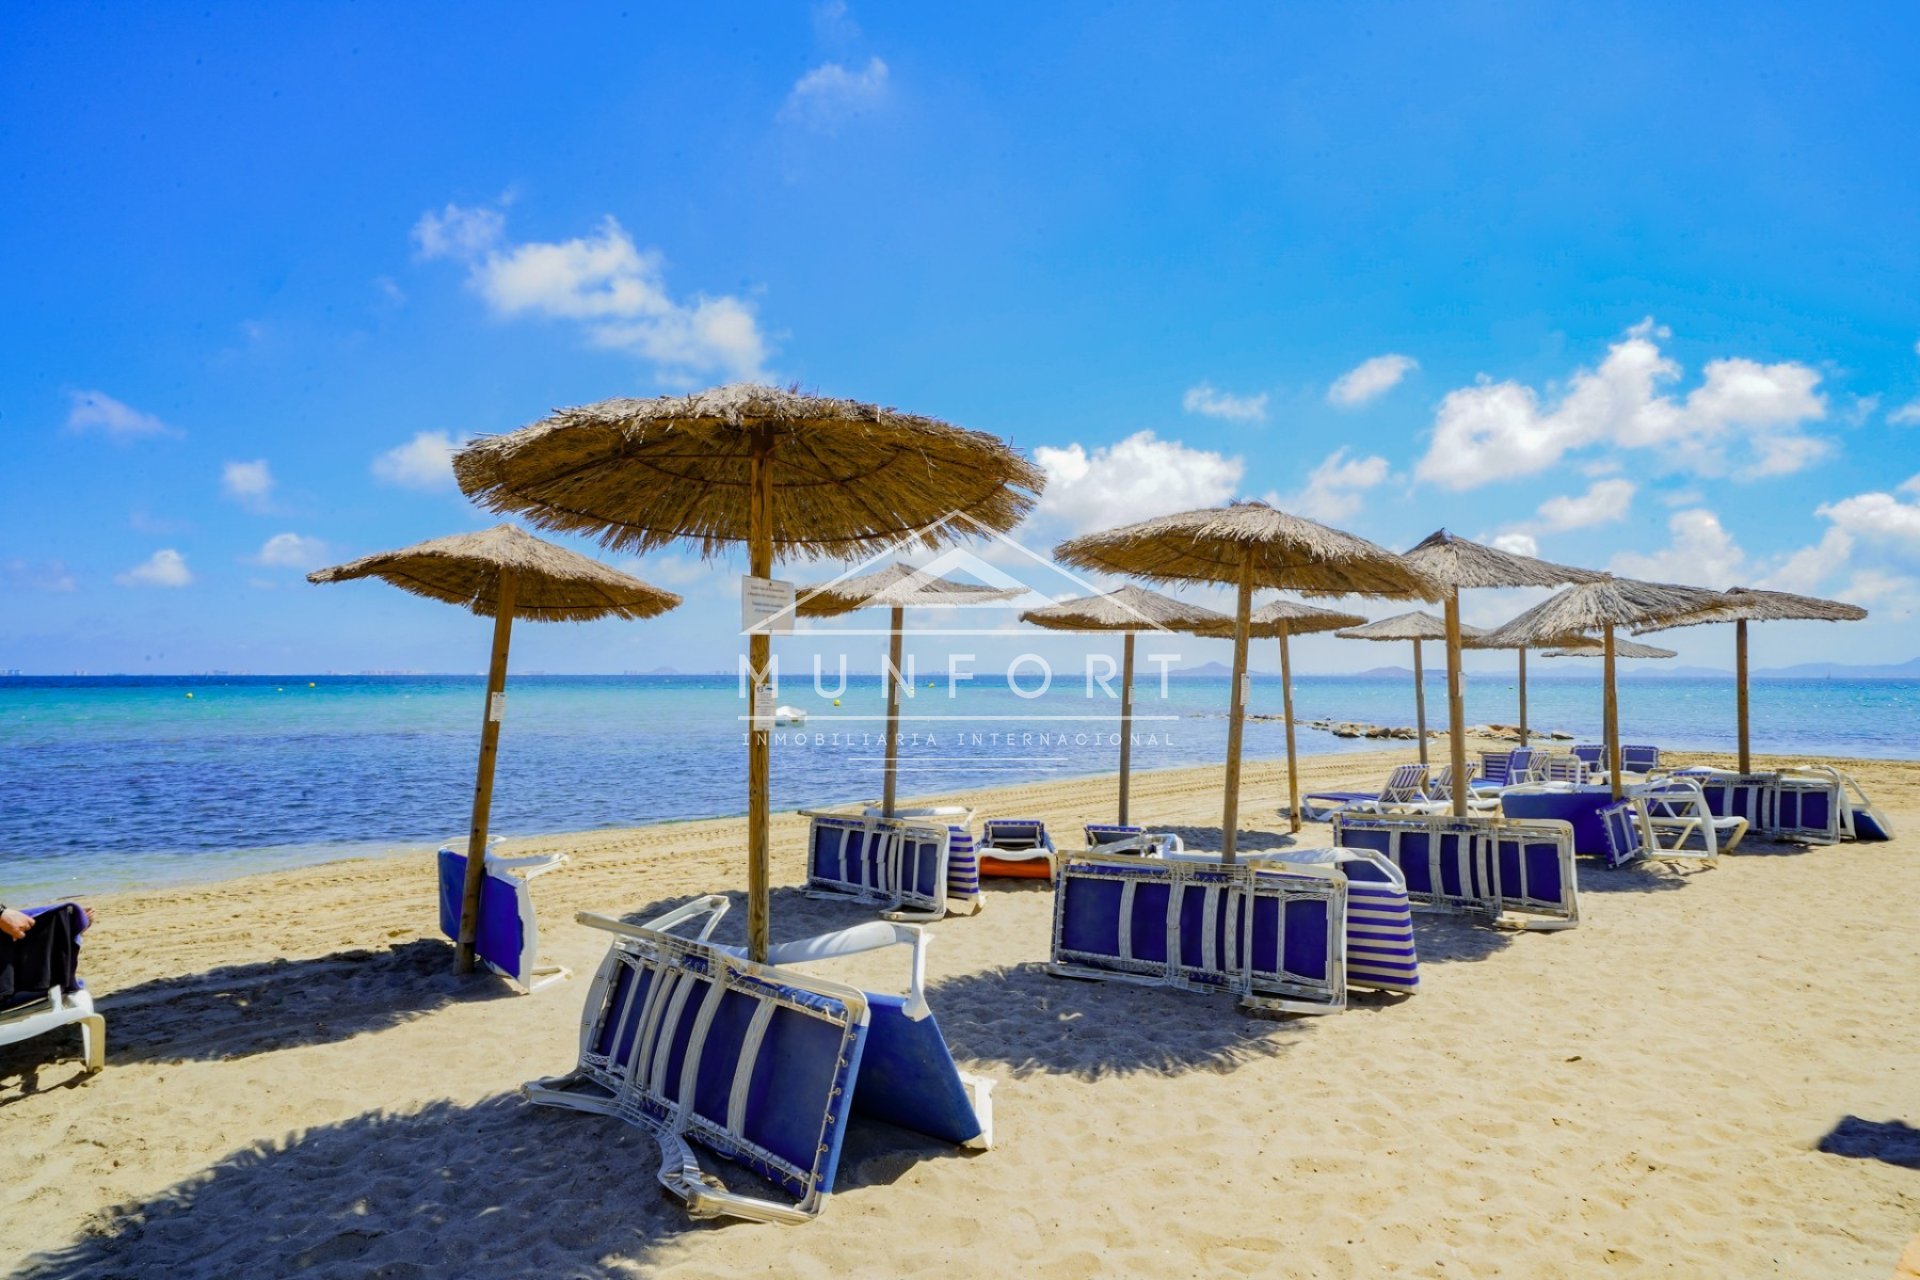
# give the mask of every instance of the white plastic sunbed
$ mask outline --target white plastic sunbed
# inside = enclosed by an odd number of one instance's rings
[[[0,1046],[19,1043],[70,1025],[78,1025],[81,1031],[83,1060],[88,1073],[99,1072],[104,1066],[105,1042],[105,1019],[95,1009],[91,993],[81,985],[69,990],[55,986],[39,997],[0,1011]],[[29,909],[28,914],[38,917],[58,908]],[[87,928],[83,922],[76,929],[76,934]]]

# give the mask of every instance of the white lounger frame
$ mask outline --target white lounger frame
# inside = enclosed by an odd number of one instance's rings
[[[43,998],[0,1014],[0,1045],[20,1043],[70,1025],[77,1025],[81,1028],[83,1061],[88,1074],[99,1072],[104,1066],[106,1033],[104,1017],[95,1010],[91,993],[83,988],[69,991],[55,987]]]
[[[810,820],[807,854],[807,896],[822,899],[848,899],[878,906],[887,920],[914,923],[936,922],[948,913],[948,862],[953,831],[947,823],[914,817],[884,818],[871,813],[804,810],[799,813]],[[819,874],[814,865],[814,843],[822,829],[843,831],[838,876]],[[916,890],[914,870],[929,858],[937,867],[932,895]],[[859,836],[858,865],[850,849],[853,836]]]
[[[1290,864],[1259,858],[1244,858],[1229,866],[1217,854],[1187,853],[1151,859],[1124,854],[1108,858],[1099,850],[1058,855],[1056,894],[1065,895],[1068,876],[1083,874],[1121,879],[1120,958],[1075,951],[1064,946],[1064,915],[1055,910],[1049,973],[1058,976],[1236,994],[1244,1010],[1324,1015],[1343,1012],[1346,1006],[1346,937],[1347,887],[1345,874],[1329,864]],[[1228,918],[1238,917],[1241,937],[1251,938],[1255,901],[1264,897],[1278,900],[1282,920],[1287,900],[1317,897],[1328,900],[1327,982],[1287,973],[1255,972],[1251,954],[1241,955],[1228,948],[1227,971],[1190,967],[1181,961],[1180,907],[1183,893],[1196,884],[1207,897],[1203,915],[1209,935],[1215,927],[1214,904],[1225,894]],[[1131,909],[1135,879],[1147,870],[1171,886],[1165,929],[1166,960],[1131,960]]]
[[[900,945],[911,947],[910,986],[903,1011],[917,1022],[929,1014],[925,993],[925,949],[931,938],[917,926],[875,922],[770,948],[766,965],[752,963],[738,949],[710,942],[710,935],[730,905],[725,897],[708,894],[639,926],[594,913],[578,913],[578,923],[613,934],[617,940],[589,990],[579,1028],[580,1061],[572,1073],[529,1082],[520,1091],[531,1102],[614,1116],[649,1130],[659,1144],[662,1160],[657,1176],[661,1185],[684,1201],[692,1218],[731,1217],[796,1225],[818,1216],[827,1194],[814,1185],[796,1206],[725,1190],[702,1168],[686,1136],[697,1131],[722,1148],[744,1153],[799,1180],[810,1174],[744,1138],[747,1090],[762,1042],[754,1035],[734,1071],[734,1091],[727,1123],[719,1125],[695,1113],[692,1102],[707,1020],[732,981],[760,988],[762,1000],[781,1001],[768,987],[787,987],[824,994],[844,1003],[852,1026],[868,1021],[868,996],[860,989],[782,968]],[[674,967],[667,981],[650,983],[647,998],[651,1002],[625,1068],[593,1049],[620,967]],[[672,1030],[693,987],[693,973],[718,969],[722,980],[712,983],[679,1077],[669,1090],[662,1032]],[[991,1080],[961,1072],[961,1078],[983,1129],[967,1146],[984,1150],[992,1144]],[[669,931],[697,921],[700,928],[689,938]],[[582,1081],[598,1085],[608,1096],[577,1092]]]
[[[1333,844],[1377,853],[1368,846],[1349,846],[1344,835],[1355,830],[1385,831],[1388,836],[1387,860],[1404,874],[1403,837],[1414,833],[1427,837],[1428,884],[1435,887],[1424,892],[1408,887],[1409,901],[1418,909],[1471,914],[1501,925],[1533,931],[1555,931],[1578,927],[1580,916],[1572,824],[1559,820],[1495,821],[1484,818],[1398,813],[1369,813],[1347,811],[1333,815]],[[1531,891],[1524,856],[1518,860],[1520,883],[1508,885],[1501,871],[1503,844],[1554,842],[1563,892],[1557,899],[1538,896]],[[1437,887],[1444,884],[1443,869],[1450,861],[1458,883],[1487,885],[1492,891],[1486,895],[1450,894]]]

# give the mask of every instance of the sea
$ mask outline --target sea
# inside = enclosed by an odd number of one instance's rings
[[[0,677],[0,901],[169,885],[411,848],[465,837],[485,698],[480,676],[216,676]],[[491,829],[510,836],[690,820],[745,812],[746,748],[740,680],[734,675],[514,676],[505,697]],[[1077,678],[1049,685],[982,675],[966,683],[920,682],[902,706],[901,795],[1113,772],[1118,765],[1118,701]],[[808,723],[775,728],[771,795],[775,809],[855,803],[880,793],[885,691],[879,676],[853,676],[840,688],[788,681],[778,701],[806,713]],[[1751,699],[1755,750],[1809,757],[1912,755],[1920,741],[1920,681],[1756,679]],[[1230,681],[1220,677],[1160,678],[1148,671],[1137,683],[1132,760],[1136,771],[1220,761],[1224,756]],[[1627,678],[1620,683],[1622,739],[1674,748],[1732,749],[1736,737],[1731,679]],[[1296,717],[1411,726],[1412,673],[1402,677],[1296,676]],[[1593,677],[1535,676],[1529,682],[1530,726],[1595,740],[1601,719],[1601,683]],[[1469,671],[1464,700],[1469,724],[1517,720],[1515,679]],[[1279,719],[1250,719],[1243,749],[1250,760],[1285,756]],[[1375,749],[1383,744],[1300,726],[1303,754]],[[1249,711],[1277,718],[1282,699],[1278,676],[1254,676]],[[1430,726],[1444,727],[1444,678],[1432,671],[1425,687]]]

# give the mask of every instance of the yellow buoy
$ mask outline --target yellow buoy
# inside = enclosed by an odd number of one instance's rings
[[[309,682],[307,687],[312,688],[316,687],[315,682]]]
[[[185,697],[189,699],[193,698],[194,694],[190,691],[185,694]]]
[[[839,698],[833,700],[833,705],[837,707],[841,705]]]

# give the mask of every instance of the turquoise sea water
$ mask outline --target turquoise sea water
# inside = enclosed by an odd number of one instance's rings
[[[96,891],[219,876],[443,840],[465,833],[482,708],[479,677],[0,677],[0,898],[44,891]],[[516,677],[509,689],[495,795],[494,830],[511,835],[696,818],[744,811],[745,748],[737,679],[717,676],[550,677]],[[1116,767],[1116,702],[1064,679],[1034,699],[984,675],[948,696],[944,683],[916,690],[903,731],[902,795],[1110,771]],[[1755,749],[1808,756],[1908,755],[1920,744],[1920,682],[1765,680],[1753,686]],[[779,700],[810,712],[809,726],[776,731],[772,788],[777,809],[860,800],[879,793],[883,694],[879,678],[854,676],[835,707],[803,680],[786,684]],[[1224,754],[1228,681],[1218,678],[1141,679],[1137,696],[1136,769],[1218,761]],[[1734,741],[1731,681],[1639,678],[1621,682],[1623,738],[1667,746],[1730,749]],[[1299,717],[1412,724],[1411,679],[1300,676],[1294,686]],[[1597,736],[1601,685],[1592,678],[1546,677],[1529,684],[1533,727]],[[1516,719],[1513,679],[1470,672],[1465,706],[1470,723]],[[1253,720],[1245,737],[1250,759],[1284,754],[1281,725]],[[1303,753],[1377,748],[1302,728]],[[1253,712],[1279,712],[1278,678],[1255,678]],[[1429,678],[1430,724],[1444,720],[1444,681]]]

